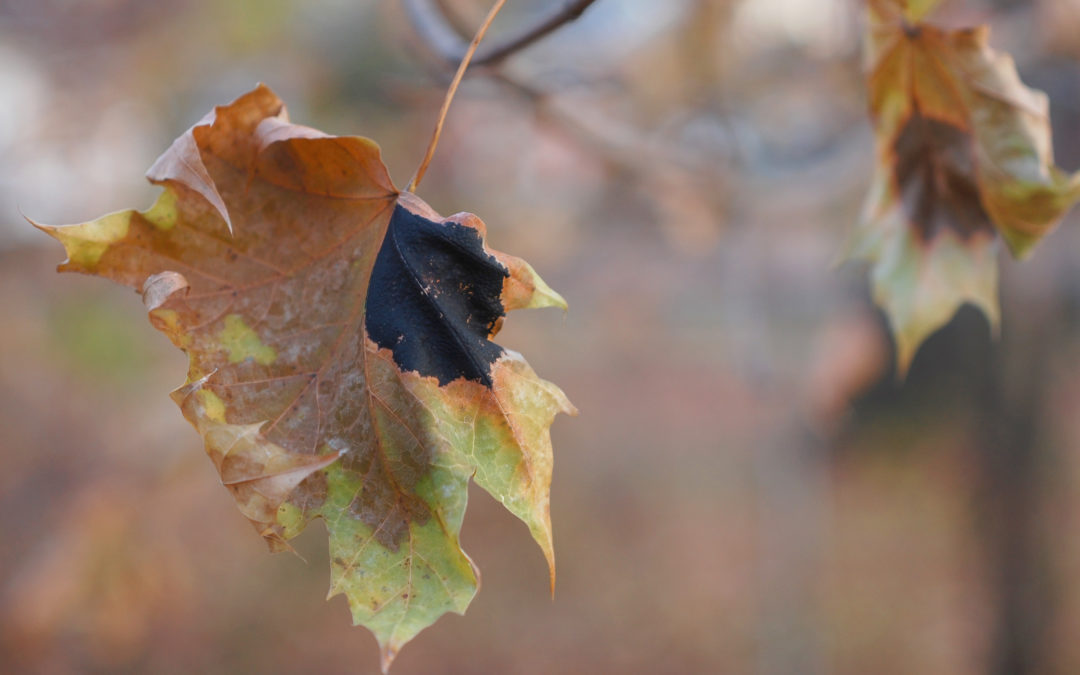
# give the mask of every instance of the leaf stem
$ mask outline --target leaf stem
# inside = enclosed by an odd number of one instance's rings
[[[425,155],[409,184],[407,191],[415,192],[427,169],[435,152],[450,105],[467,68],[480,42],[497,15],[505,4],[507,0],[496,0],[478,29],[467,49],[449,86],[436,122],[434,130]]]

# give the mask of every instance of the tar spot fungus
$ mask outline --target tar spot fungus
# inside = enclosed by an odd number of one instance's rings
[[[503,349],[487,338],[505,312],[501,299],[503,282],[510,274],[496,259],[485,251],[479,231],[454,222],[435,222],[415,214],[398,204],[394,211],[372,273],[365,311],[368,336],[380,347],[392,350],[395,363],[402,369],[436,377],[441,386],[461,377],[491,387],[491,366],[503,353]]]

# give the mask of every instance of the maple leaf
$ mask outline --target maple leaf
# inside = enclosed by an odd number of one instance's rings
[[[201,435],[207,451],[239,507],[274,550],[282,550],[313,518],[322,518],[328,530],[332,573],[330,595],[345,594],[355,622],[369,627],[380,643],[384,671],[404,644],[446,612],[463,613],[478,588],[478,573],[458,542],[470,477],[527,525],[555,574],[548,500],[553,461],[548,427],[558,412],[576,412],[559,388],[537,377],[522,357],[491,342],[508,309],[566,305],[523,260],[487,248],[483,222],[469,213],[442,219],[416,196],[395,189],[374,142],[360,137],[335,137],[289,122],[282,101],[263,85],[228,105],[219,107],[175,141],[147,174],[165,190],[150,210],[118,212],[84,224],[39,227],[63,243],[69,258],[59,269],[103,276],[141,291],[152,323],[189,355],[188,381],[171,395]]]
[[[922,340],[947,322],[965,301],[985,312],[995,332],[999,323],[997,253],[1001,239],[1018,259],[1057,224],[1080,195],[1080,179],[1056,168],[1053,159],[1047,97],[1021,83],[1012,58],[989,48],[987,27],[948,31],[921,21],[937,0],[873,0],[869,3],[868,88],[877,146],[875,176],[859,223],[848,244],[846,256],[870,260],[874,298],[888,315],[897,344],[899,372],[904,373]]]

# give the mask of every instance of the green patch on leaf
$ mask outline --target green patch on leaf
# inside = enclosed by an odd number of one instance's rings
[[[152,207],[147,211],[141,214],[147,221],[160,230],[167,231],[175,227],[178,221],[178,217],[176,197],[172,191],[166,190],[161,193],[158,199]]]
[[[226,421],[226,412],[224,402],[212,391],[205,389],[200,389],[196,393],[205,412],[205,416],[210,420],[224,424]]]
[[[246,324],[242,316],[235,314],[230,314],[224,318],[224,326],[218,338],[222,347],[229,352],[229,362],[238,363],[250,358],[260,365],[270,365],[276,360],[277,356],[273,348],[264,344],[257,333]]]
[[[127,235],[133,211],[123,211],[106,215],[99,219],[85,224],[69,226],[56,231],[59,239],[64,243],[69,259],[67,264],[87,269],[93,269],[111,246],[123,240]]]

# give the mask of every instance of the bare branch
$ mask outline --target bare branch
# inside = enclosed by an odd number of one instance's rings
[[[404,6],[414,28],[424,39],[427,46],[448,64],[455,65],[460,62],[466,52],[468,43],[452,25],[436,0],[404,0]],[[536,42],[562,26],[580,17],[596,0],[563,0],[560,6],[535,24],[527,27],[499,42],[487,45],[476,54],[472,60],[474,66],[491,65],[499,62]]]

